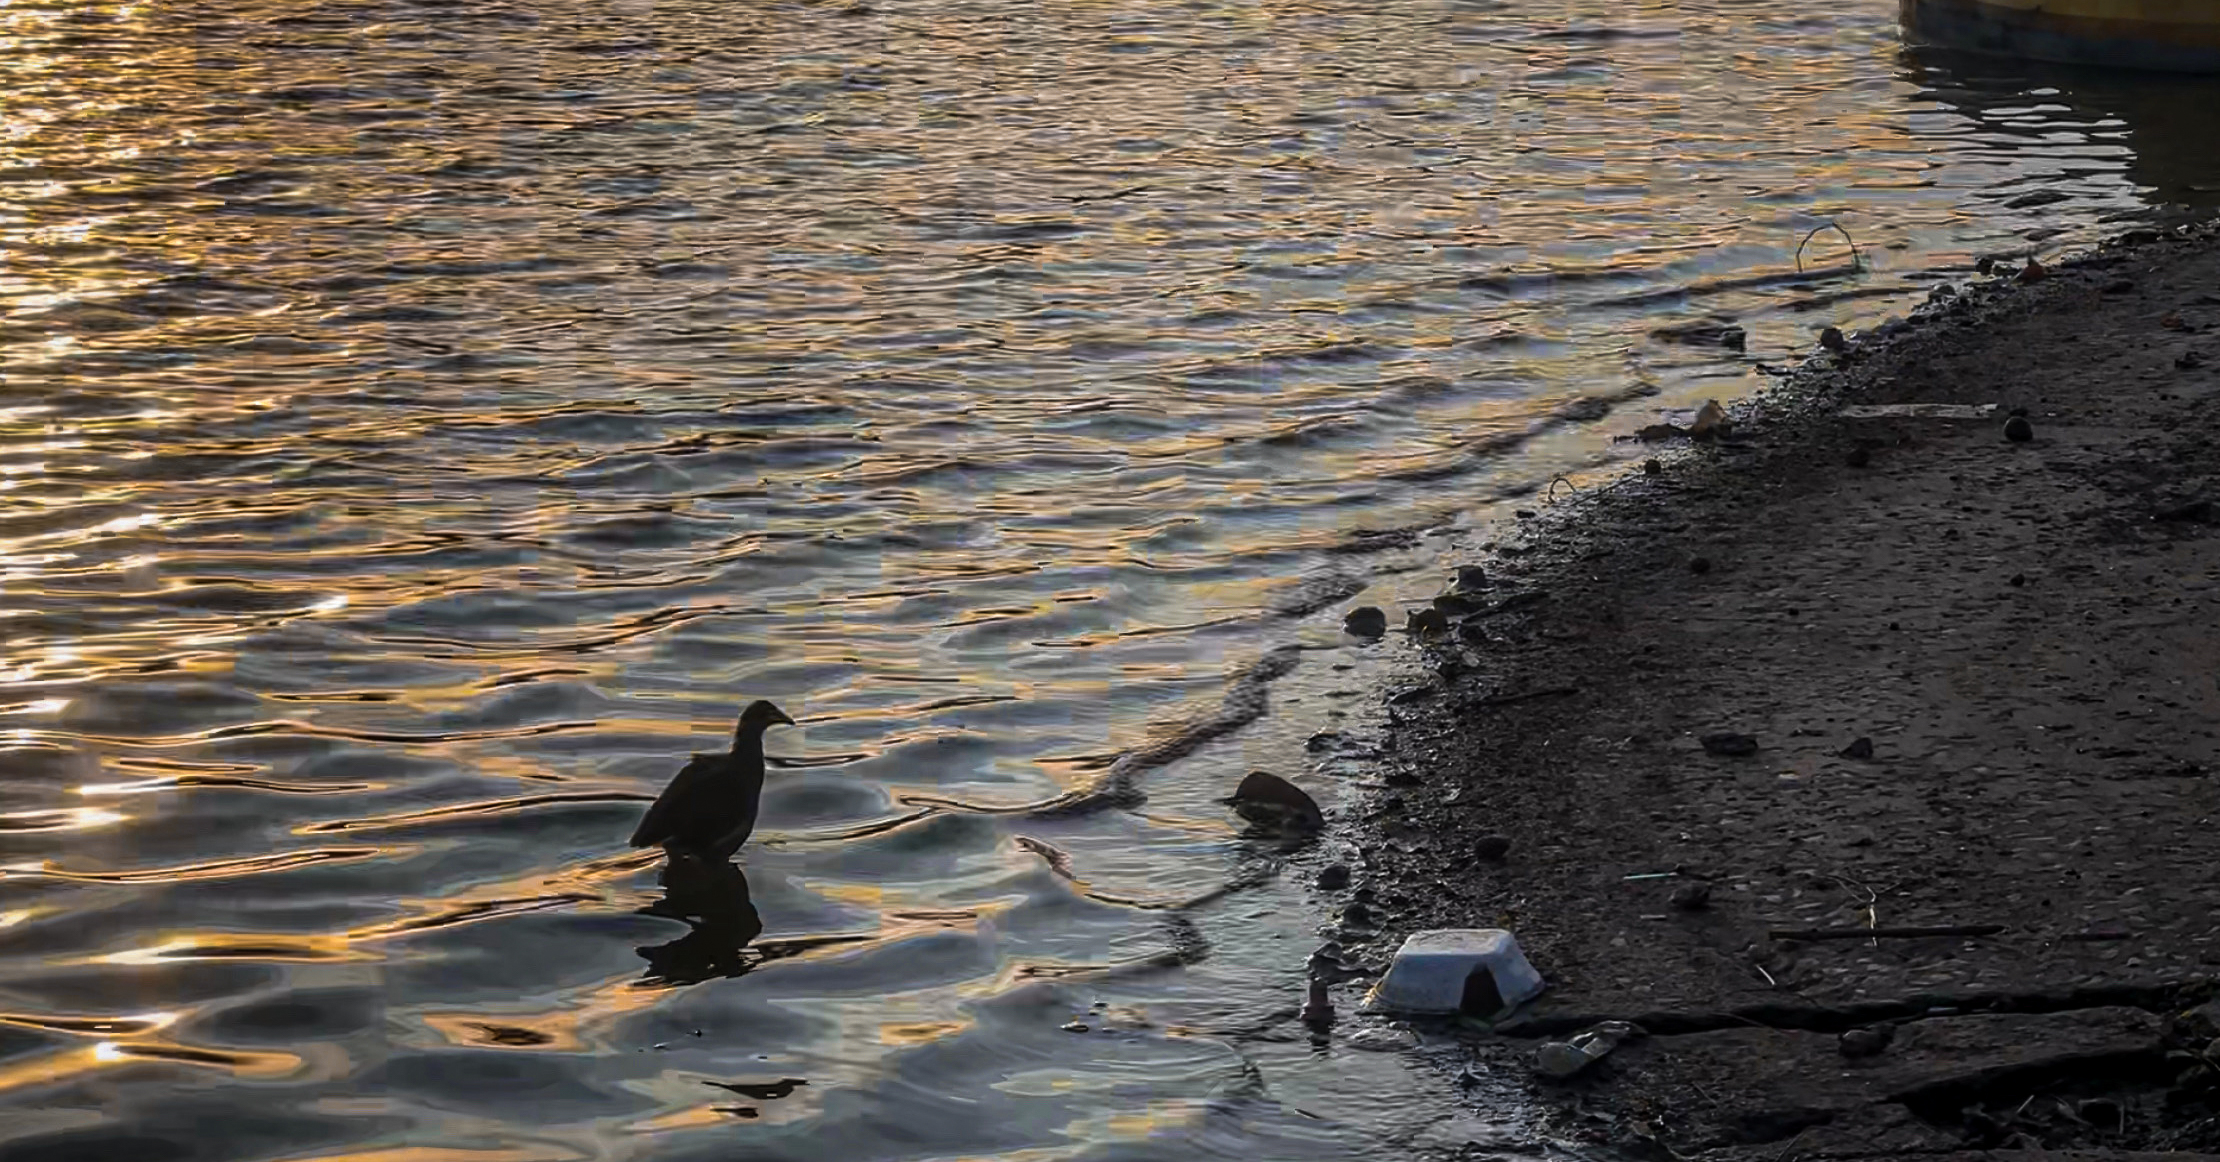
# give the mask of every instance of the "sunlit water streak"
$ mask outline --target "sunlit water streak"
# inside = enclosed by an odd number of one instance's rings
[[[1332,630],[1343,600],[1440,566],[1425,530],[1484,521],[1555,475],[1611,472],[1620,435],[1666,411],[1741,392],[1825,325],[1868,326],[1989,254],[2070,243],[2171,202],[2212,203],[2220,170],[2194,117],[2216,94],[1901,51],[1887,0],[1821,13],[1777,3],[1056,6],[425,3],[0,5],[0,940],[0,1153],[12,1158],[1058,1158],[1380,1158],[1525,1132],[1515,1108],[1455,1105],[1394,1056],[1312,1046],[1288,1025],[1319,904],[1233,827],[1216,796],[1259,764],[1337,793],[1290,740],[1359,711],[1371,662]],[[745,876],[683,922],[649,855],[622,848],[642,802],[758,695],[794,711]],[[1671,345],[1652,332],[1716,315],[1749,328],[1748,352]],[[1871,269],[1845,272],[1838,242],[1794,278],[1797,240],[1830,218],[1851,229]]]

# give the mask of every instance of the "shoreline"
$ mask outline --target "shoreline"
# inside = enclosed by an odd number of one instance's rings
[[[1410,930],[1504,926],[1516,934],[1550,989],[1493,1033],[1456,1032],[1474,1069],[1529,1079],[1537,1040],[1615,1017],[1649,1029],[1570,1082],[1528,1082],[1566,1136],[1663,1158],[1948,1157],[1995,1149],[2220,1151],[2220,1005],[2184,1019],[2220,976],[2220,550],[2220,236],[2211,225],[2129,234],[2025,281],[2005,276],[1932,298],[1904,328],[1808,363],[1736,410],[1729,436],[1535,514],[1479,562],[1503,611],[1423,647],[1424,679],[1391,695],[1382,791],[1357,807],[1353,886],[1319,895],[1369,921],[1337,926],[1342,961],[1357,979],[1378,971]],[[1755,754],[1713,753],[1699,740],[1726,731],[1755,738]],[[2015,409],[2034,427],[2028,442],[2004,436]],[[1902,413],[1909,404],[1948,405],[1944,416]],[[1839,929],[1914,929],[1882,938]]]

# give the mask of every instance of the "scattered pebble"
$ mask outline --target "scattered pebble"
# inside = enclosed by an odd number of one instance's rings
[[[1351,875],[1350,869],[1345,864],[1333,863],[1321,869],[1316,880],[1316,885],[1320,890],[1335,891],[1346,887],[1350,881]]]
[[[2198,499],[2159,510],[2154,516],[2157,521],[2167,522],[2214,523],[2215,507],[2210,499]]]
[[[2024,267],[2019,271],[2016,277],[2018,282],[2025,284],[2038,282],[2050,277],[2050,271],[2035,258],[2031,256]]]
[[[2011,442],[2026,442],[2032,440],[2034,434],[2031,423],[2023,416],[2012,416],[2004,426],[2004,435]]]
[[[2199,351],[2191,350],[2185,352],[2174,360],[2174,365],[2177,369],[2190,370],[2202,367],[2205,363],[2205,357]]]
[[[1687,912],[1700,911],[1707,908],[1711,898],[1712,888],[1708,882],[1696,881],[1677,886],[1670,894],[1669,903],[1676,910]]]
[[[1405,631],[1410,635],[1419,638],[1430,638],[1447,632],[1449,625],[1447,616],[1437,608],[1429,607],[1423,609],[1408,611],[1406,619]]]
[[[1488,588],[1489,580],[1483,568],[1476,565],[1466,565],[1457,567],[1453,584],[1455,589],[1461,591],[1473,591]]]
[[[1691,572],[1700,575],[1708,573],[1713,565],[1707,557],[1697,556],[1690,559],[1689,568]]]
[[[1492,862],[1499,862],[1506,858],[1511,846],[1511,841],[1507,836],[1493,834],[1480,837],[1474,844],[1474,855],[1481,860]]]
[[[1343,627],[1345,631],[1356,636],[1368,638],[1378,638],[1386,634],[1388,622],[1385,613],[1377,607],[1365,606],[1350,611],[1345,617]]]
[[[2008,579],[2008,584],[2013,587],[2024,587],[2026,580],[2024,574],[2016,573]]]
[[[1851,468],[1864,468],[1870,463],[1871,457],[1870,451],[1862,445],[1851,449],[1846,456],[1845,461]]]
[[[1840,1034],[1837,1047],[1843,1056],[1853,1058],[1872,1057],[1884,1051],[1892,1039],[1893,1029],[1886,1025],[1855,1028]]]
[[[1660,461],[1654,458],[1646,460],[1644,464],[1644,470],[1647,475],[1659,475],[1662,471],[1662,465]]]
[[[1847,350],[1849,345],[1845,336],[1840,328],[1829,326],[1822,330],[1819,337],[1820,346],[1829,351],[1839,353]]]
[[[2097,1097],[2083,1100],[2076,1107],[2077,1114],[2085,1121],[2098,1128],[2118,1131],[2124,1129],[2125,1125],[2122,1108],[2118,1102],[2109,1098]]]
[[[1858,737],[1839,752],[1840,757],[1863,761],[1872,759],[1874,755],[1874,746],[1872,740],[1868,737]]]
[[[2102,289],[2104,294],[2123,294],[2131,292],[2135,289],[2135,284],[2131,279],[2120,278],[2106,284]]]
[[[1484,608],[1485,602],[1458,592],[1450,592],[1432,598],[1432,607],[1447,617],[1463,617]]]
[[[1389,1028],[1368,1028],[1360,1031],[1346,1038],[1343,1043],[1351,1049],[1380,1052],[1396,1051],[1414,1047],[1417,1043],[1416,1037],[1407,1031]]]
[[[1341,745],[1347,742],[1347,737],[1340,732],[1330,731],[1321,731],[1312,735],[1306,742],[1306,750],[1312,753],[1318,753]]]
[[[1371,909],[1361,902],[1352,902],[1343,908],[1339,918],[1342,924],[1348,927],[1367,928],[1375,926],[1375,919]]]
[[[1717,732],[1702,736],[1699,741],[1703,749],[1710,754],[1734,757],[1743,757],[1755,754],[1759,748],[1759,741],[1753,736],[1732,732]]]
[[[1090,1031],[1090,1025],[1078,1020],[1072,1020],[1061,1026],[1062,1031],[1083,1034]]]

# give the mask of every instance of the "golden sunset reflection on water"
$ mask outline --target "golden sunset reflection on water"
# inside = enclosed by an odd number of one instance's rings
[[[1336,631],[1342,611],[1431,592],[1444,540],[1619,471],[1625,432],[1753,387],[1827,326],[1872,327],[1989,254],[2064,248],[2219,190],[2195,81],[2147,87],[1902,50],[1893,5],[1507,3],[956,6],[925,0],[733,6],[338,0],[289,5],[0,1],[0,945],[0,1156],[96,1158],[197,1130],[208,1156],[293,1162],[763,1157],[1077,1159],[1144,1147],[1171,1157],[1386,1158],[1417,1109],[1316,1107],[1342,1087],[1425,1095],[1386,1055],[1317,1054],[1282,1036],[1319,919],[1299,866],[1244,839],[1220,799],[1246,770],[1279,769],[1329,798],[1354,775],[1302,750],[1312,731],[1359,727],[1395,646],[1361,649]],[[739,705],[761,696],[788,710],[743,871],[689,887],[625,837],[687,755],[726,747]],[[1714,317],[1748,329],[1747,351],[1690,346],[1655,332]],[[1829,219],[1853,233],[1867,270],[1823,234],[1796,276],[1796,242]]]

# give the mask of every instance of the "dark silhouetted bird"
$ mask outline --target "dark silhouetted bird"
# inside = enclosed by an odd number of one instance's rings
[[[740,715],[729,754],[696,755],[676,776],[651,807],[629,841],[635,848],[659,844],[675,856],[682,851],[710,861],[728,861],[754,830],[765,773],[763,734],[772,724],[794,725],[793,720],[772,703],[760,700],[748,705]]]

